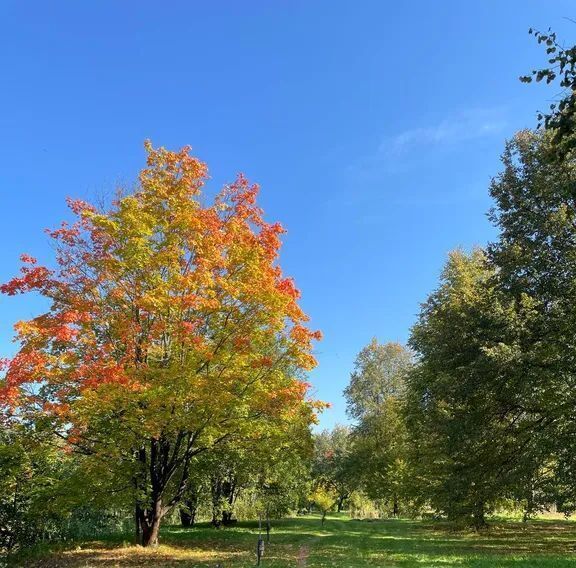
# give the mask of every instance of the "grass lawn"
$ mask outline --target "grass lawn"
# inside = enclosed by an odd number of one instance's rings
[[[472,532],[453,532],[443,525],[426,521],[391,520],[373,521],[355,521],[341,515],[329,516],[322,530],[318,516],[294,518],[275,522],[271,542],[267,547],[262,567],[279,568],[303,566],[314,568],[324,567],[345,568],[380,566],[411,568],[439,567],[511,568],[528,567],[558,568],[576,565],[576,522],[560,520],[537,520],[525,524],[509,521],[492,524],[490,529],[479,534]],[[192,529],[164,526],[161,532],[161,545],[155,549],[144,549],[122,541],[121,535],[102,541],[77,543],[66,548],[50,547],[38,549],[13,565],[34,568],[95,568],[104,566],[177,568],[208,567],[236,568],[254,566],[257,523],[241,523],[236,527],[216,530],[204,525]]]

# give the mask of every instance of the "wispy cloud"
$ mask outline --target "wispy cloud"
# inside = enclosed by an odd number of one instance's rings
[[[453,144],[497,134],[502,132],[507,125],[502,109],[470,109],[453,115],[444,119],[434,126],[420,127],[407,130],[383,141],[378,151],[387,151],[392,150],[398,153],[419,146],[429,146]]]
[[[421,158],[435,150],[456,148],[467,142],[480,139],[501,135],[506,131],[508,126],[505,109],[501,108],[475,108],[456,112],[444,118],[435,124],[416,127],[405,130],[395,134],[385,136],[373,151],[361,157],[349,167],[349,171],[356,177],[377,177],[386,172],[402,170],[415,159]]]

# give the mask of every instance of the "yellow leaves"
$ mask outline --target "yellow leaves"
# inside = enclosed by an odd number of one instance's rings
[[[189,155],[188,148],[173,153],[147,143],[147,167],[141,172],[139,189],[132,195],[120,196],[108,213],[100,213],[84,202],[71,202],[72,210],[82,218],[65,240],[66,248],[59,257],[60,271],[49,298],[58,298],[49,317],[19,324],[17,331],[28,353],[37,353],[41,359],[21,356],[12,366],[11,386],[41,377],[54,400],[46,401],[59,406],[81,438],[84,427],[100,428],[105,413],[149,436],[172,427],[192,431],[197,425],[207,423],[206,431],[221,436],[223,425],[235,420],[238,429],[257,428],[258,421],[313,420],[313,403],[306,400],[306,389],[292,378],[296,369],[310,370],[317,363],[311,353],[313,342],[321,337],[304,326],[307,317],[298,304],[300,294],[293,280],[284,277],[276,261],[280,248],[281,225],[266,223],[256,201],[258,188],[242,177],[223,190],[212,205],[203,205],[198,196],[207,174],[206,165]],[[44,412],[56,415],[59,408],[47,405]],[[19,291],[29,284],[16,282]]]
[[[119,224],[111,218],[105,215],[101,214],[91,213],[87,213],[86,216],[92,222],[93,226],[98,228],[106,233],[112,237],[116,237],[119,232]]]
[[[14,330],[16,331],[18,340],[22,341],[23,340],[37,332],[38,328],[34,321],[35,320],[25,320],[14,323]]]

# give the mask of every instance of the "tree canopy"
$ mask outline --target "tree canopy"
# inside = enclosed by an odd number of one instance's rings
[[[143,544],[156,543],[160,519],[180,502],[186,490],[194,457],[232,439],[240,445],[288,430],[293,423],[310,424],[321,405],[307,397],[308,386],[301,374],[315,365],[311,347],[321,334],[306,327],[307,317],[298,304],[299,293],[292,279],[284,276],[277,261],[283,229],[279,223],[268,224],[256,202],[258,187],[240,176],[218,194],[211,205],[204,205],[200,193],[207,177],[207,166],[189,154],[189,147],[175,153],[146,143],[147,165],[140,174],[138,187],[133,194],[121,194],[105,212],[79,200],[68,201],[77,220],[48,232],[56,248],[56,267],[50,268],[23,254],[22,273],[0,288],[7,295],[35,292],[50,300],[48,312],[15,325],[20,349],[13,359],[4,363],[7,371],[0,387],[0,399],[6,419],[42,422],[64,440],[69,449],[85,456],[85,463],[113,463],[112,483],[132,492]]]

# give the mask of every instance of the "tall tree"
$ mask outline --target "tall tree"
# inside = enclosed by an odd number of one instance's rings
[[[526,416],[513,403],[513,389],[507,375],[515,370],[520,351],[518,341],[525,318],[521,317],[522,312],[529,312],[531,306],[528,301],[516,310],[513,304],[495,288],[493,267],[488,263],[485,252],[477,248],[469,256],[459,251],[452,253],[442,275],[441,284],[423,306],[417,323],[413,328],[410,343],[418,355],[419,363],[409,379],[407,414],[413,442],[414,459],[419,465],[417,482],[435,509],[453,519],[469,519],[478,527],[484,525],[486,512],[515,486],[517,476],[533,465],[528,459],[529,432],[525,428]]]
[[[496,202],[490,217],[500,231],[499,239],[489,247],[490,260],[497,268],[499,289],[511,297],[516,306],[530,305],[530,317],[525,320],[519,340],[520,357],[507,373],[508,392],[513,393],[510,404],[524,413],[524,418],[532,423],[532,435],[539,445],[548,449],[565,480],[571,478],[572,495],[576,488],[576,472],[573,461],[576,423],[573,413],[576,386],[574,329],[576,324],[576,162],[570,153],[564,153],[561,160],[553,149],[557,145],[556,132],[546,130],[538,133],[523,131],[507,144],[503,159],[504,170],[491,184],[491,194]]]
[[[349,415],[357,420],[351,437],[353,447],[349,468],[357,482],[370,498],[390,503],[392,515],[396,516],[400,514],[400,503],[405,493],[404,489],[409,455],[407,434],[403,411],[407,377],[413,366],[413,355],[407,348],[397,343],[380,344],[374,338],[358,355],[349,385],[345,390]]]
[[[349,384],[344,391],[347,402],[347,412],[353,418],[359,420],[371,414],[378,413],[383,402],[390,397],[400,397],[403,393],[406,375],[412,364],[412,356],[408,350],[400,344],[392,342],[380,345],[375,337],[369,344],[361,350],[355,361]]]
[[[48,232],[55,244],[57,265],[52,269],[38,265],[35,259],[24,254],[22,273],[0,288],[4,294],[39,293],[51,303],[48,312],[15,326],[21,348],[9,364],[0,388],[0,400],[5,411],[50,423],[53,429],[72,449],[89,457],[86,462],[107,471],[117,490],[131,490],[134,499],[137,531],[144,546],[157,543],[161,519],[181,501],[187,490],[194,456],[231,441],[240,444],[272,429],[283,429],[292,422],[310,423],[320,405],[307,398],[308,385],[302,379],[302,372],[315,366],[311,343],[321,335],[306,328],[307,317],[298,305],[299,293],[291,279],[284,277],[278,263],[282,226],[266,222],[256,202],[258,188],[241,176],[222,190],[211,205],[202,205],[201,192],[208,169],[185,148],[175,153],[146,143],[147,166],[141,171],[138,188],[132,195],[120,195],[107,212],[80,201],[68,202],[78,221]]]

